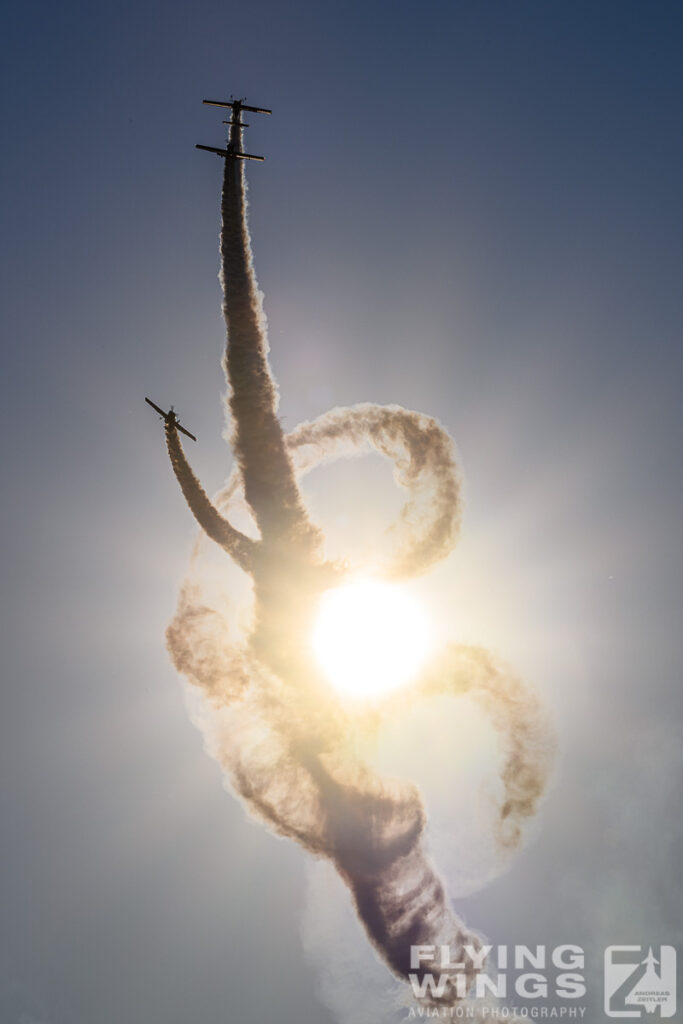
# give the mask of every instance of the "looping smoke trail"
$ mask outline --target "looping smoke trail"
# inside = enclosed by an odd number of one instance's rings
[[[396,406],[382,406],[368,403],[332,410],[314,421],[303,423],[287,436],[287,445],[297,470],[302,475],[315,465],[342,457],[354,457],[372,448],[395,463],[394,477],[398,486],[407,490],[408,497],[392,530],[399,543],[392,564],[384,566],[384,575],[395,578],[411,577],[425,572],[451,551],[457,539],[461,518],[460,481],[451,438],[434,418]]]
[[[426,815],[419,790],[413,784],[380,777],[359,759],[348,740],[354,717],[320,681],[308,647],[312,617],[321,592],[342,579],[348,569],[322,559],[320,530],[310,522],[299,486],[300,479],[317,464],[374,450],[393,461],[395,479],[407,497],[392,531],[397,543],[383,575],[399,579],[424,572],[453,549],[460,523],[460,482],[451,439],[434,419],[396,406],[361,405],[332,411],[284,436],[277,415],[277,392],[268,366],[265,322],[254,274],[245,210],[244,177],[241,161],[227,158],[222,197],[221,269],[228,340],[225,360],[237,469],[213,504],[189,467],[174,426],[167,426],[168,453],[185,498],[200,526],[250,577],[253,593],[248,618],[230,605],[228,594],[211,592],[201,572],[205,544],[200,538],[166,638],[176,667],[206,698],[198,719],[209,749],[222,765],[233,788],[251,812],[279,834],[294,839],[312,853],[330,859],[346,884],[370,941],[398,978],[423,977],[423,970],[410,971],[410,946],[424,944],[450,947],[455,961],[465,944],[479,950],[481,941],[457,918],[424,844]],[[536,696],[483,650],[453,646],[432,665],[412,691],[415,701],[440,693],[466,693],[480,701],[498,732],[503,753],[497,839],[503,849],[518,846],[525,821],[535,813],[551,767],[552,731]],[[229,524],[228,513],[241,500],[245,500],[258,526],[258,539],[249,538]],[[425,1005],[453,1005],[466,997],[452,986],[439,996],[428,992],[420,999]],[[239,128],[233,126],[231,140],[240,146]],[[476,971],[472,965],[466,971],[468,986]]]
[[[503,788],[496,821],[497,839],[502,849],[515,849],[522,840],[524,823],[536,814],[552,768],[555,752],[554,731],[550,715],[535,692],[485,649],[466,645],[448,645],[423,681],[423,690],[432,694],[447,693],[467,694],[483,707],[498,733],[503,756],[500,778]]]

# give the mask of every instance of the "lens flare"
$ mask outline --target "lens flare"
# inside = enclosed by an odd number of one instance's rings
[[[312,637],[312,646],[319,663],[334,689],[343,697],[355,700],[376,699],[406,685],[416,674],[429,652],[431,633],[423,608],[401,587],[373,580],[358,580],[327,591],[321,599]]]

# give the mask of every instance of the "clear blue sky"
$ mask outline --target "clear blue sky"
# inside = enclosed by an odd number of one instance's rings
[[[579,941],[658,943],[680,939],[680,774],[681,444],[683,11],[678,3],[401,2],[67,3],[13,4],[5,13],[2,37],[2,438],[2,923],[0,1019],[8,1024],[259,1024],[272,1013],[285,1024],[332,1024],[298,940],[307,872],[304,854],[245,821],[190,722],[162,641],[191,545],[192,526],[166,463],[160,429],[141,399],[174,402],[201,442],[191,454],[209,489],[221,484],[230,463],[222,432],[217,238],[221,163],[193,146],[220,142],[220,118],[199,101],[234,93],[273,108],[272,118],[254,119],[248,143],[267,163],[249,167],[252,233],[286,427],[339,403],[395,401],[439,417],[459,443],[469,490],[461,564],[484,614],[490,601],[507,656],[551,691],[561,727],[562,765],[536,841],[502,879],[463,903],[470,923],[503,941]],[[320,503],[335,504],[335,477],[330,473]]]

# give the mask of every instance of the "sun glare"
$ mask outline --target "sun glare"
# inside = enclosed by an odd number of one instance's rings
[[[430,629],[424,610],[402,587],[378,581],[354,581],[326,592],[322,597],[312,639],[313,650],[322,668],[335,690],[342,696],[356,700],[375,699],[406,685],[416,674],[430,647]]]

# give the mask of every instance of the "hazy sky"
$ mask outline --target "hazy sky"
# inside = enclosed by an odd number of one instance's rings
[[[249,167],[252,236],[286,428],[340,403],[394,401],[439,417],[457,441],[467,479],[467,505],[461,546],[434,580],[441,616],[500,652],[543,688],[557,715],[561,742],[559,769],[534,841],[500,880],[458,904],[472,926],[503,942],[581,942],[598,972],[605,943],[677,943],[681,918],[680,732],[682,203],[683,11],[677,3],[403,2],[67,3],[12,4],[2,31],[3,182],[2,615],[2,926],[0,1016],[1,1024],[262,1024],[331,1024],[333,1017],[299,941],[309,868],[302,852],[248,822],[204,752],[163,645],[194,531],[165,456],[162,432],[142,397],[175,403],[200,441],[190,454],[208,489],[218,488],[231,464],[222,431],[218,265],[220,160],[193,147],[221,142],[220,116],[199,101],[237,94],[274,109],[272,118],[253,118],[248,147],[268,160]],[[380,522],[373,472],[354,463],[311,480],[313,506],[344,537],[350,487],[356,516]],[[429,743],[409,757],[428,762]]]

